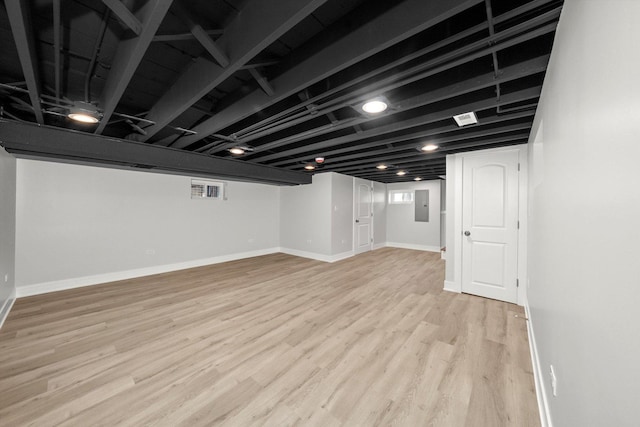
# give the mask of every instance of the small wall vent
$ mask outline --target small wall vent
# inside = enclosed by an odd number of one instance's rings
[[[191,179],[191,199],[224,199],[224,183],[222,182],[205,180],[195,179]]]
[[[469,113],[464,113],[459,115],[453,116],[453,117],[456,122],[460,127],[473,124],[477,124],[478,122],[477,118],[474,112],[467,112]]]

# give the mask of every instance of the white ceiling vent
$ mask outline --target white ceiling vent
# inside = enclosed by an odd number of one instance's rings
[[[477,118],[474,112],[467,112],[469,113],[464,113],[459,115],[453,116],[453,117],[456,122],[460,127],[473,124],[477,124],[478,122]]]

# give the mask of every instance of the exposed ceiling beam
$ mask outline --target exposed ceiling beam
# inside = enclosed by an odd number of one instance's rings
[[[162,22],[173,0],[149,0],[140,10],[137,14],[137,19],[141,22],[143,27],[138,37],[120,40],[117,51],[104,87],[100,102],[103,112],[103,117],[95,132],[99,134],[103,132],[112,115],[152,40],[158,28]]]
[[[191,40],[195,38],[195,35],[191,32],[187,33],[157,35],[153,37],[152,42],[163,42],[180,41]],[[221,29],[216,29],[214,30],[205,30],[205,33],[210,36],[221,35],[225,32]]]
[[[386,160],[396,158],[407,158],[423,156],[427,153],[416,150],[421,145],[416,142],[405,143],[379,150],[363,151],[357,146],[353,146],[353,151],[359,151],[354,153],[338,157],[325,158],[325,165],[328,167],[338,167],[381,160]],[[459,135],[457,134],[444,138],[439,138],[433,141],[439,145],[441,151],[453,144],[458,144],[468,140],[479,140],[481,137],[483,143],[490,143],[490,138],[495,138],[497,143],[515,139],[527,138],[532,124],[529,122],[523,124],[508,126],[497,129],[480,129],[476,132]],[[520,133],[506,136],[500,136],[509,132],[520,131]],[[288,166],[289,169],[294,169],[299,165]],[[512,130],[505,130],[508,128]]]
[[[202,27],[193,20],[189,11],[178,2],[174,8],[177,11],[179,16],[186,24],[195,38],[219,65],[224,68],[229,65],[229,59],[225,53],[220,47]]]
[[[383,162],[387,162],[397,164],[402,161],[407,162],[417,161],[422,162],[431,158],[428,153],[420,152],[413,147],[406,147],[393,152],[392,150],[378,150],[375,155],[374,152],[360,154],[361,158],[349,162],[338,159],[331,159],[325,163],[325,168],[332,170],[346,170],[355,166],[368,165],[374,165]],[[466,138],[459,139],[452,137],[439,142],[447,145],[441,145],[437,152],[449,151],[453,149],[471,147],[476,146],[527,140],[529,132],[521,133],[505,136],[498,136],[470,141],[464,142]]]
[[[119,19],[122,24],[127,28],[134,32],[139,37],[143,29],[143,25],[140,21],[127,7],[121,0],[101,0]]]
[[[55,96],[58,102],[60,101],[61,93],[61,42],[61,7],[60,0],[53,0],[53,20],[54,48],[54,86]]]
[[[277,153],[263,156],[251,159],[253,161],[264,162],[302,153],[307,152],[311,149],[321,150],[343,144],[359,140],[383,135],[448,119],[452,119],[453,115],[468,111],[478,111],[497,107],[497,106],[521,101],[536,98],[540,95],[541,87],[534,87],[504,95],[499,101],[494,98],[478,101],[434,112],[410,119],[366,130],[363,132],[330,139],[316,143],[294,148]]]
[[[274,92],[275,94],[273,87],[269,83],[267,79],[255,68],[250,68],[249,71],[252,76],[256,81],[262,89],[268,96],[273,96]]]
[[[277,7],[264,7],[264,0],[250,0],[225,29],[224,33],[216,42],[226,51],[230,61],[228,66],[224,68],[202,57],[195,60],[182,74],[173,86],[169,88],[150,110],[148,118],[157,123],[145,129],[149,135],[140,139],[145,141],[152,137],[201,98],[218,86],[272,43],[309,15],[327,0],[279,0]]]
[[[497,83],[507,82],[545,71],[549,58],[548,54],[543,56],[508,67],[497,78],[493,73],[489,73],[427,92],[411,98],[396,102],[395,109],[389,111],[384,117],[413,109],[493,86]],[[257,146],[251,156],[257,153],[303,140],[311,136],[316,137],[320,135],[333,132],[359,124],[373,121],[377,117],[364,117],[355,119],[348,119],[338,123],[332,123],[319,129],[314,129],[312,135],[308,132],[296,135],[292,135],[275,141]],[[253,138],[240,139],[242,143],[250,142]],[[435,71],[441,72],[439,66]],[[318,111],[322,114],[323,110]]]
[[[29,96],[37,122],[40,124],[44,124],[44,118],[40,102],[40,87],[39,74],[37,68],[38,61],[36,56],[31,17],[28,0],[11,0],[5,2],[8,18],[12,31],[23,73],[27,86],[29,92]]]
[[[306,155],[267,164],[278,167],[293,164],[307,159],[311,157],[321,156],[327,158],[346,153],[350,153],[356,150],[369,149],[381,146],[385,146],[410,140],[421,139],[425,139],[432,136],[436,136],[458,131],[462,129],[452,122],[451,124],[419,131],[394,137],[381,139],[346,147],[321,151],[314,151],[312,148]],[[532,116],[534,115],[534,111],[523,111],[523,112],[487,117],[483,118],[475,128],[480,129],[487,127],[494,124],[501,124],[505,122]],[[520,130],[522,126],[530,127],[532,122],[528,121],[526,123],[513,125],[502,125],[502,129],[506,131]],[[489,129],[487,133],[495,133],[497,129]]]
[[[7,151],[17,155],[51,159],[54,158],[110,166],[125,166],[156,170],[217,177],[247,181],[263,182],[286,185],[305,184],[312,182],[310,176],[304,173],[275,168],[232,159],[226,159],[175,149],[69,130],[53,127],[7,121],[0,119],[0,141]]]
[[[257,112],[287,97],[294,95],[310,85],[371,56],[478,3],[485,0],[452,0],[445,2],[424,2],[424,0],[405,0],[378,17],[355,29],[349,34],[304,60],[274,79],[272,83],[277,92],[270,97],[261,91],[255,91],[221,111],[213,117],[196,126],[193,130],[199,134],[182,138],[172,145],[177,148],[183,148],[193,143]]]

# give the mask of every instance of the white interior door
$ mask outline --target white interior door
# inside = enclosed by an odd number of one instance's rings
[[[372,231],[372,196],[373,190],[370,182],[359,178],[354,178],[354,246],[354,250],[356,254],[372,250],[372,240],[373,236]]]
[[[462,291],[468,293],[514,303],[517,303],[517,263],[518,215],[518,188],[519,182],[518,164],[519,154],[517,150],[473,155],[463,157],[462,256]]]

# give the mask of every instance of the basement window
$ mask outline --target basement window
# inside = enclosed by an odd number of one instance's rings
[[[389,193],[389,204],[409,204],[414,202],[414,192],[411,190],[391,190]]]
[[[217,199],[221,200],[224,199],[224,183],[222,182],[205,180],[197,179],[191,179],[191,199]]]

